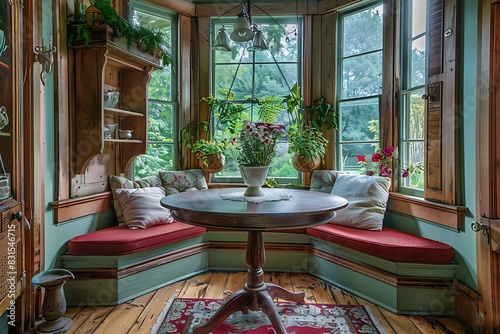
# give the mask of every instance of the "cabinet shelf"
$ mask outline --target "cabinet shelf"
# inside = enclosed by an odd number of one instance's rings
[[[121,109],[113,108],[106,108],[105,106],[104,111],[105,113],[113,115],[124,116],[128,116],[141,117],[145,116],[143,114],[138,112],[125,110]]]
[[[143,143],[143,141],[139,139],[104,139],[105,142],[123,143]]]
[[[108,162],[108,166],[103,167],[107,172],[117,175],[128,172],[132,161],[137,156],[146,153],[148,130],[148,110],[147,91],[151,72],[161,67],[154,62],[142,55],[120,47],[119,41],[109,34],[110,30],[104,29],[101,42],[92,43],[87,46],[75,46],[70,48],[72,59],[74,63],[72,77],[74,77],[73,90],[75,97],[74,109],[75,131],[75,164],[74,174],[86,174],[88,165],[94,157],[104,153],[112,157]],[[119,128],[133,130],[134,139],[104,139],[104,123],[117,123]],[[111,88],[120,92],[117,108],[104,107],[103,94]]]

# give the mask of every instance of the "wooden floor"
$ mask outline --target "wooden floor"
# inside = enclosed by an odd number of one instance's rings
[[[176,283],[139,297],[126,303],[112,307],[68,307],[66,316],[72,318],[74,324],[68,333],[84,334],[89,333],[117,334],[124,333],[140,333],[149,334],[153,325],[157,319],[167,300],[173,296],[191,298],[195,297],[216,298],[224,298],[234,292],[243,288],[246,278],[246,272],[229,273],[225,272],[209,272]],[[363,304],[371,306],[373,311],[385,328],[387,333],[401,333],[408,334],[471,333],[454,318],[442,317],[399,316],[380,308],[319,279],[307,274],[265,273],[265,281],[276,283],[292,291],[306,291],[305,303],[312,303]]]

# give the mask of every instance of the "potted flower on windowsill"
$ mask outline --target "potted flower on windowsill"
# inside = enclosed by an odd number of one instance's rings
[[[275,124],[256,122],[245,120],[239,137],[240,143],[239,153],[237,158],[241,175],[247,187],[244,196],[262,196],[261,186],[265,183],[272,161],[276,154],[276,146],[280,138],[286,136],[285,126],[280,124]]]
[[[357,155],[358,162],[365,170],[365,174],[369,176],[377,176],[390,177],[393,173],[392,165],[394,160],[398,158],[398,150],[393,146],[389,146],[383,149],[379,148],[375,150],[375,153],[371,155]],[[410,176],[410,174],[421,174],[424,170],[424,166],[420,161],[401,170],[401,177],[406,178]]]
[[[320,98],[314,101],[313,106],[302,107],[303,102],[300,94],[300,90],[297,83],[292,87],[289,95],[285,99],[290,118],[289,141],[288,152],[292,154],[292,163],[297,170],[304,172],[309,172],[319,167],[324,158],[328,141],[323,135],[322,130],[324,127],[328,130],[338,128],[338,115],[332,105],[326,102],[325,98]]]
[[[389,146],[383,149],[380,148],[376,149],[374,154],[370,155],[357,155],[358,163],[362,165],[365,170],[365,174],[369,176],[382,176],[389,177],[393,173],[392,164],[393,160],[397,158],[398,154],[397,148],[393,146]]]

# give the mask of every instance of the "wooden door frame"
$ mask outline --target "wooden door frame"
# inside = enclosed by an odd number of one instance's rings
[[[480,333],[500,333],[500,320],[499,304],[500,298],[500,255],[496,246],[492,249],[491,244],[495,245],[498,241],[493,232],[498,229],[492,220],[500,218],[500,196],[497,195],[500,190],[500,137],[496,130],[500,127],[500,117],[495,116],[500,107],[500,0],[487,0],[479,3],[478,71],[477,110],[477,162],[476,166],[477,184],[477,192],[476,221],[486,224],[488,235],[493,237],[490,244],[482,233],[478,233],[476,245],[477,255],[477,272],[478,288],[482,299],[479,304],[480,324]]]
[[[28,1],[24,1],[22,34],[23,42],[23,53],[24,57],[23,70],[24,79],[23,88],[23,106],[22,110],[24,125],[23,137],[24,149],[23,156],[24,164],[23,168],[24,182],[24,202],[25,206],[24,215],[30,227],[25,232],[25,246],[24,251],[26,275],[26,282],[24,304],[24,329],[34,328],[36,319],[39,318],[41,306],[40,289],[36,289],[31,282],[32,277],[43,270],[43,226],[45,214],[45,134],[45,88],[42,84],[40,78],[41,66],[35,59],[33,50],[35,46],[42,46],[42,17],[43,11],[52,10],[43,6],[42,1]],[[57,53],[54,58],[57,63]],[[45,37],[45,43],[49,40]]]

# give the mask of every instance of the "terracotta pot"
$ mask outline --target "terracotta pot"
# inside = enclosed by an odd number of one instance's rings
[[[321,163],[321,159],[318,155],[314,160],[300,156],[294,155],[292,158],[292,162],[295,169],[302,172],[309,172],[319,168],[319,167]]]
[[[208,163],[208,167],[204,162],[203,159],[199,159],[199,165],[205,172],[212,173],[216,173],[222,171],[225,167],[226,163],[225,156],[221,154],[220,155],[215,154],[207,156]]]

